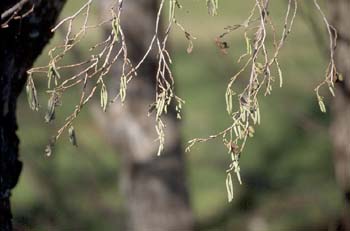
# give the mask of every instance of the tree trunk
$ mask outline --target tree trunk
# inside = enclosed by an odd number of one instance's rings
[[[186,185],[184,152],[181,144],[179,123],[172,108],[166,118],[166,138],[165,149],[161,156],[157,156],[158,141],[156,141],[155,120],[153,116],[147,117],[148,107],[155,99],[155,76],[157,68],[157,53],[152,51],[138,72],[138,76],[132,80],[128,86],[126,101],[124,107],[119,103],[115,103],[109,106],[106,113],[102,113],[98,105],[93,108],[93,113],[104,134],[116,149],[121,156],[122,161],[121,168],[121,188],[126,200],[125,205],[128,212],[128,229],[136,231],[164,231],[179,230],[188,231],[193,229],[193,218],[189,203],[189,197]],[[121,24],[125,34],[128,48],[128,55],[134,64],[140,61],[147,49],[154,32],[157,11],[160,3],[155,0],[138,0],[136,1],[125,1],[121,20]],[[119,91],[120,66],[116,65],[116,67],[112,72],[113,79],[109,86],[114,93]],[[102,16],[110,13],[111,0],[100,1]]]
[[[333,101],[332,105],[332,114],[333,118],[331,126],[331,133],[334,150],[334,162],[336,177],[339,185],[343,193],[344,199],[344,212],[338,230],[343,230],[350,231],[350,29],[350,19],[349,15],[350,9],[350,0],[332,0],[329,6],[331,13],[332,26],[335,26],[338,31],[338,44],[336,52],[336,63],[340,73],[342,73],[344,77],[344,81],[337,83],[336,96]]]
[[[26,71],[32,66],[34,61],[52,36],[52,34],[50,30],[63,6],[65,0],[49,0],[47,1],[33,0],[27,2],[18,13],[17,15],[27,12],[34,4],[34,11],[24,18],[15,18],[9,22],[7,28],[0,28],[0,36],[1,40],[0,45],[0,111],[0,231],[12,230],[12,217],[10,205],[10,199],[11,191],[17,183],[22,168],[22,164],[18,159],[18,149],[19,141],[16,132],[17,128],[16,115],[16,107],[17,99],[26,81]],[[0,13],[2,14],[20,1],[6,0],[1,0],[0,5]],[[1,18],[1,23],[3,26],[9,17]]]

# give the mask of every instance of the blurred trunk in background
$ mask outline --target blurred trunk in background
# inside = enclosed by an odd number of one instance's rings
[[[344,81],[337,83],[336,96],[333,101],[332,106],[332,116],[331,133],[334,149],[334,163],[336,176],[344,197],[344,213],[337,230],[350,230],[350,0],[333,0],[329,2],[329,7],[331,14],[331,24],[338,30],[338,39],[335,59],[339,72],[343,74]]]
[[[0,0],[0,12],[1,16],[0,27],[0,36],[1,40],[0,45],[0,118],[0,231],[12,230],[12,218],[10,202],[11,190],[16,186],[22,168],[22,164],[18,158],[18,150],[19,140],[16,134],[17,126],[16,109],[17,99],[25,84],[27,77],[26,71],[32,67],[33,63],[49,40],[53,34],[50,29],[54,24],[58,15],[64,4],[65,0],[37,1],[24,1]],[[21,19],[21,15],[26,13],[29,14]],[[33,12],[29,11],[33,6]],[[20,1],[22,4],[17,5]]]
[[[155,98],[155,77],[157,69],[157,53],[153,50],[138,71],[138,76],[133,79],[128,86],[126,101],[123,107],[120,102],[113,103],[107,108],[107,112],[103,113],[98,103],[91,108],[96,121],[105,136],[121,156],[122,162],[120,171],[122,192],[125,198],[125,205],[128,215],[127,226],[129,230],[161,231],[176,230],[187,231],[192,230],[193,218],[189,202],[189,197],[186,184],[184,152],[181,144],[180,127],[173,109],[171,109],[166,118],[166,138],[165,149],[161,156],[157,156],[158,143],[155,128],[155,118],[151,116],[147,117],[148,108]],[[134,65],[139,62],[145,53],[153,36],[159,3],[157,0],[136,0],[124,2],[121,23],[126,39],[128,50],[128,55]],[[109,94],[112,96],[119,91],[120,65],[116,64],[111,74],[111,81],[109,85]],[[111,8],[114,1],[108,0],[99,1],[101,18],[110,15]],[[107,36],[110,31],[110,26],[104,29]]]

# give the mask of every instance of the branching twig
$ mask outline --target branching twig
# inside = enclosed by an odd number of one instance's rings
[[[49,122],[54,119],[55,108],[60,105],[60,100],[65,91],[73,87],[81,87],[80,99],[73,112],[66,118],[64,123],[47,147],[47,153],[51,155],[51,150],[54,143],[67,129],[73,144],[76,144],[73,123],[85,105],[100,91],[101,109],[106,110],[109,104],[119,100],[123,103],[126,99],[127,86],[137,75],[139,69],[153,50],[157,52],[158,64],[155,79],[155,102],[150,105],[149,113],[155,112],[155,128],[157,132],[159,144],[158,155],[164,150],[165,137],[164,133],[165,125],[162,119],[172,102],[175,101],[177,117],[181,119],[180,112],[184,101],[176,95],[174,77],[171,70],[172,59],[167,49],[168,39],[171,31],[174,26],[178,27],[184,34],[189,43],[187,50],[190,54],[193,48],[193,42],[195,38],[176,19],[176,8],[183,8],[177,0],[161,0],[156,16],[153,36],[141,59],[134,64],[129,60],[126,39],[121,25],[124,0],[118,0],[115,8],[111,8],[111,18],[96,25],[89,25],[88,22],[92,0],[88,0],[85,4],[72,15],[61,20],[51,31],[55,31],[64,24],[68,25],[64,43],[51,49],[49,53],[50,60],[47,66],[31,68],[28,72],[29,76],[27,86],[27,90],[29,97],[29,103],[32,109],[38,110],[38,101],[32,74],[46,74],[48,81],[48,93],[50,97],[45,121]],[[227,42],[223,41],[224,37],[236,30],[243,29],[246,51],[238,59],[238,63],[244,60],[244,63],[239,71],[231,77],[228,83],[225,95],[227,112],[231,120],[230,125],[221,131],[204,138],[196,138],[189,141],[186,151],[190,150],[195,144],[221,138],[232,160],[227,170],[226,183],[230,202],[233,197],[232,173],[236,174],[238,180],[241,184],[239,160],[248,139],[254,135],[255,129],[260,122],[260,98],[262,94],[267,95],[271,94],[275,79],[274,75],[278,76],[280,88],[283,84],[282,70],[278,60],[280,52],[293,27],[298,8],[298,0],[288,0],[284,15],[282,31],[279,35],[269,13],[269,0],[256,0],[247,18],[243,23],[232,26],[226,27],[224,32],[214,41],[225,54],[228,47]],[[110,33],[105,39],[92,46],[89,50],[89,57],[76,63],[65,64],[61,62],[73,48],[83,40],[89,31],[97,28],[108,23],[110,24]],[[326,83],[334,96],[334,81],[339,78],[334,61],[334,52],[336,45],[336,31],[328,22],[326,17],[318,4],[317,0],[313,0],[316,8],[320,13],[328,31],[330,43],[330,62],[327,69],[325,80],[315,88],[321,110],[325,112],[325,105],[318,91]],[[121,62],[120,88],[119,93],[110,100],[106,83],[107,75],[116,62]],[[169,1],[169,21],[164,31],[160,29],[160,22],[166,1]],[[206,0],[209,12],[213,16],[218,13],[218,0]],[[243,89],[236,89],[235,82],[240,79],[247,83]],[[62,76],[63,70],[78,70],[71,76]],[[78,17],[83,17],[82,24],[76,32],[76,22]],[[273,38],[272,47],[267,41],[268,36]],[[234,110],[234,99],[238,100],[238,108]]]

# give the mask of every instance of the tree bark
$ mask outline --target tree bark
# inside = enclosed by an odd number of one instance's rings
[[[138,76],[132,80],[128,86],[126,101],[124,107],[119,103],[115,103],[109,106],[107,113],[103,113],[97,104],[92,110],[96,120],[105,135],[121,156],[122,161],[121,170],[121,188],[126,200],[125,205],[128,212],[128,229],[135,231],[176,231],[180,230],[188,231],[193,229],[193,218],[189,203],[189,197],[186,185],[184,151],[181,144],[179,123],[176,118],[173,107],[166,117],[166,138],[165,149],[160,157],[156,156],[158,145],[155,129],[155,120],[153,116],[147,117],[148,107],[155,99],[155,77],[157,69],[157,53],[152,51],[138,72]],[[146,51],[153,36],[159,2],[155,0],[139,0],[135,1],[126,1],[123,6],[121,23],[127,42],[129,57],[134,64],[140,61]],[[116,65],[112,72],[113,79],[109,86],[114,93],[119,91],[120,66]],[[110,13],[111,0],[100,1],[102,16]],[[107,33],[111,28],[106,28]]]
[[[338,39],[335,59],[339,72],[343,74],[345,80],[337,83],[336,96],[333,101],[332,106],[332,114],[331,135],[334,148],[334,162],[336,177],[343,194],[344,200],[344,210],[341,221],[337,230],[343,230],[350,231],[350,29],[350,19],[349,15],[350,9],[350,0],[332,0],[329,5],[331,16],[332,25],[335,26],[338,32]]]
[[[50,30],[54,24],[64,4],[65,0],[30,0],[19,10],[17,15],[27,12],[34,5],[34,11],[24,18],[17,17],[11,20],[8,24],[8,28],[0,28],[0,36],[1,40],[0,45],[0,111],[0,231],[12,230],[12,217],[10,203],[10,199],[11,191],[17,184],[22,167],[22,163],[18,159],[18,151],[19,140],[16,134],[17,127],[16,116],[16,107],[17,99],[26,81],[26,71],[32,66],[34,61],[39,55],[53,34]],[[20,1],[6,0],[1,0],[0,5],[0,13],[2,14]],[[2,25],[8,18],[1,18]]]

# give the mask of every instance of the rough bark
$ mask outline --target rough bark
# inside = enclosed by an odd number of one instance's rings
[[[344,81],[337,83],[336,96],[333,101],[332,105],[332,116],[331,133],[334,150],[334,162],[336,177],[339,185],[343,193],[344,199],[344,212],[339,226],[339,230],[343,230],[350,231],[350,29],[350,20],[349,16],[350,8],[350,0],[332,0],[329,5],[331,12],[332,25],[334,25],[338,31],[339,39],[335,57],[337,66],[339,70],[344,76]]]
[[[47,1],[33,0],[27,2],[18,14],[21,15],[21,12],[27,12],[34,4],[34,11],[26,17],[14,19],[10,21],[7,28],[0,28],[0,36],[1,40],[0,45],[0,105],[0,231],[12,230],[12,217],[10,203],[10,199],[11,191],[17,183],[22,168],[22,164],[18,158],[18,151],[19,140],[16,134],[17,127],[16,116],[16,105],[17,99],[26,81],[26,71],[32,66],[34,61],[52,36],[52,34],[50,30],[63,6],[65,0],[53,0]],[[4,12],[20,1],[6,0],[1,0],[0,5],[0,13]],[[1,19],[2,24],[7,19]]]
[[[154,126],[155,120],[154,116],[147,117],[148,105],[154,101],[155,95],[155,75],[157,68],[157,54],[152,51],[150,57],[146,59],[138,75],[128,86],[126,103],[123,107],[120,103],[114,103],[107,109],[107,113],[102,113],[98,105],[93,109],[93,113],[104,134],[116,149],[122,160],[121,171],[121,187],[126,200],[125,205],[128,212],[128,229],[136,231],[159,231],[182,230],[187,231],[192,230],[193,219],[189,203],[189,195],[186,187],[184,151],[181,144],[179,123],[171,109],[166,119],[166,137],[165,150],[159,158],[156,154],[158,146],[157,137]],[[146,51],[153,35],[159,2],[155,0],[138,0],[124,2],[121,22],[127,41],[129,57],[133,63],[137,63]],[[118,89],[118,80],[120,76],[120,69],[117,65],[112,74],[114,83],[109,85],[115,93]],[[102,15],[106,15],[110,12],[108,8],[111,4],[111,0],[100,1]]]

